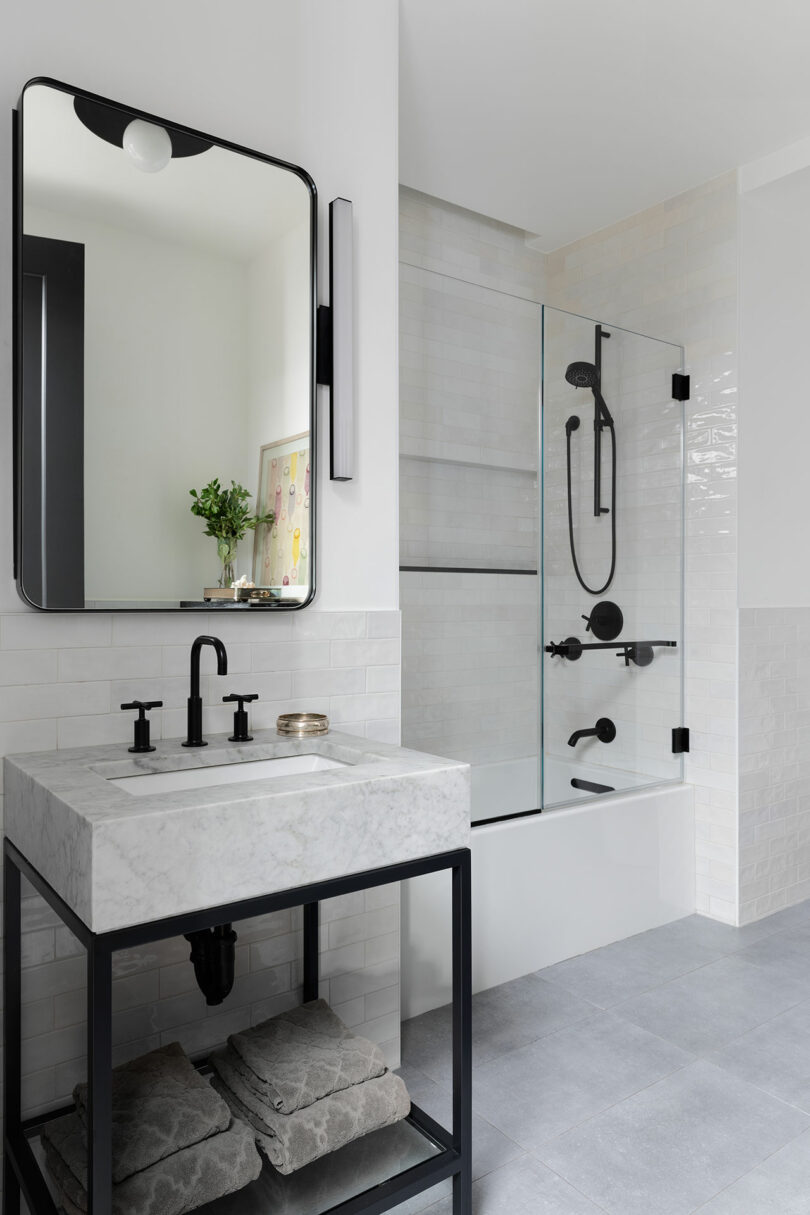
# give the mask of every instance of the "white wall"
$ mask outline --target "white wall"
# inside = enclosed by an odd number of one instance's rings
[[[248,297],[247,320],[248,437],[247,458],[251,468],[250,479],[244,483],[257,492],[258,454],[260,446],[302,433],[309,428],[309,323],[307,282],[301,271],[308,262],[309,227],[306,222],[298,225],[273,242],[249,263],[247,270]]]
[[[807,219],[810,208],[810,168],[805,168],[740,194],[740,323],[741,379],[749,404],[740,436],[740,493],[739,602],[741,608],[810,606],[810,563],[807,559],[807,454],[810,449],[807,348],[810,329],[810,230]]]
[[[101,605],[112,600],[167,601],[194,598],[206,586],[216,585],[218,562],[215,540],[203,535],[204,522],[191,515],[189,491],[219,476],[226,485],[233,479],[256,491],[257,447],[246,447],[248,404],[248,269],[236,258],[89,219],[26,206],[27,233],[78,242],[85,248],[85,379],[84,410],[85,598]],[[252,536],[238,549],[239,572],[251,572]]]
[[[810,771],[806,759],[810,730],[807,719],[810,628],[810,563],[807,559],[807,452],[810,447],[810,413],[807,408],[807,335],[810,328],[810,239],[807,222],[810,194],[810,148],[806,140],[740,169],[740,370],[743,410],[740,432],[739,651],[739,784],[740,830],[739,885],[740,921],[745,924],[810,895]]]

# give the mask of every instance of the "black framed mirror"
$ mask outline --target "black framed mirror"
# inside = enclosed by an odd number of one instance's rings
[[[310,604],[315,590],[315,424],[317,197],[311,176],[296,166],[43,77],[26,84],[15,117],[15,570],[19,592],[30,605],[47,610],[290,610]]]

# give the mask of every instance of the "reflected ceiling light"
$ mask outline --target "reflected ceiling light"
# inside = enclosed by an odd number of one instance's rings
[[[75,96],[73,104],[75,113],[84,126],[101,139],[119,148],[125,148],[134,165],[145,172],[156,172],[165,167],[171,158],[182,158],[197,155],[210,149],[213,143],[197,136],[138,117],[124,108],[95,101],[87,97]]]
[[[133,163],[139,170],[149,173],[157,172],[166,167],[172,157],[172,143],[168,133],[164,127],[139,119],[135,119],[126,126],[123,136],[123,147]]]

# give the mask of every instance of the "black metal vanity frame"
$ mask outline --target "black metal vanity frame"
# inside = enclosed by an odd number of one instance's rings
[[[112,1215],[111,1089],[112,1085],[112,953],[123,949],[301,905],[304,909],[304,1000],[317,998],[319,962],[319,901],[443,870],[452,872],[452,1053],[453,1107],[452,1130],[446,1129],[413,1104],[407,1121],[439,1149],[439,1153],[328,1209],[323,1215],[379,1215],[447,1178],[453,1178],[453,1215],[471,1215],[471,1130],[472,1108],[471,1071],[471,855],[469,849],[459,849],[343,876],[211,908],[101,933],[91,931],[7,838],[4,842],[4,941],[5,1047],[4,1215],[19,1215],[21,1192],[32,1215],[59,1215],[30,1143],[44,1123],[73,1110],[70,1106],[29,1120],[21,1117],[21,877],[25,877],[87,950],[88,1141],[88,1215]]]

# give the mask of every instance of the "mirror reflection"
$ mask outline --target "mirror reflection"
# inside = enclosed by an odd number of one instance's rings
[[[302,171],[195,137],[49,83],[35,82],[26,87],[22,105],[22,254],[18,484],[18,577],[25,599],[45,608],[240,608],[305,605],[312,591],[313,462],[312,457],[314,188]]]

